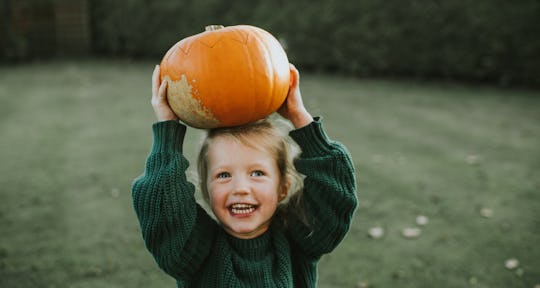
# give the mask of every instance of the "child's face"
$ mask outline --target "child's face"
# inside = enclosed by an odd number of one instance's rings
[[[215,138],[208,150],[208,176],[206,180],[209,193],[211,208],[218,219],[229,234],[238,238],[247,239],[254,238],[264,233],[268,228],[279,203],[286,195],[285,189],[280,189],[280,175],[276,161],[271,153],[252,148],[226,137]]]

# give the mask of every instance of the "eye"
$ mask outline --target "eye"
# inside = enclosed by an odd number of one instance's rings
[[[231,177],[230,173],[228,172],[221,172],[217,174],[216,177],[216,178],[221,179],[223,179]]]
[[[263,176],[266,174],[262,171],[260,170],[256,170],[251,172],[251,176],[258,177]]]

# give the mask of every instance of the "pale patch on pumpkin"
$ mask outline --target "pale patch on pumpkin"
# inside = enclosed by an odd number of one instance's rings
[[[182,121],[191,126],[197,128],[213,128],[219,126],[219,121],[208,108],[205,107],[200,100],[193,97],[193,87],[189,84],[185,75],[182,75],[180,80],[176,81],[172,81],[169,76],[165,76],[163,80],[168,82],[167,95],[169,103],[172,109]]]

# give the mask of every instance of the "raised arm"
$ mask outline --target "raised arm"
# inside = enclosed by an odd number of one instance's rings
[[[324,131],[319,118],[315,118],[314,122],[307,126],[291,132],[291,136],[301,147],[302,153],[295,163],[297,170],[305,176],[304,188],[298,201],[292,200],[289,209],[288,219],[291,236],[306,255],[316,258],[333,250],[342,240],[348,231],[357,205],[355,171],[349,152],[342,144],[330,140]]]
[[[160,122],[153,124],[153,147],[147,160],[144,174],[135,180],[132,188],[133,204],[140,223],[141,229],[146,246],[153,255],[159,266],[166,272],[178,280],[189,280],[204,261],[208,254],[213,241],[217,225],[196,202],[194,195],[195,189],[192,183],[187,180],[185,172],[189,165],[188,161],[182,154],[182,146],[186,128],[176,120],[174,114],[167,114],[168,104],[164,105],[157,98],[165,99],[166,84],[159,85],[155,70],[153,80],[153,96],[152,105]]]
[[[291,87],[285,104],[279,111],[281,115],[290,120],[297,129],[292,131],[290,135],[300,146],[302,153],[295,163],[297,170],[305,176],[303,193],[290,201],[287,211],[287,225],[292,239],[296,242],[297,248],[301,250],[308,256],[316,258],[333,250],[340,242],[348,231],[357,204],[355,172],[353,162],[347,149],[342,144],[330,140],[323,128],[320,118],[313,118],[307,111],[302,102],[299,86],[299,74],[295,67],[291,65]]]

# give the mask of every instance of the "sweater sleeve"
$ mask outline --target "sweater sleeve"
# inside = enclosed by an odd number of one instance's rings
[[[195,190],[194,185],[187,180],[185,172],[189,165],[188,161],[182,154],[182,145],[186,127],[177,121],[156,122],[153,127],[154,144],[147,160],[144,174],[135,180],[132,187],[133,205],[140,223],[141,229],[146,246],[153,255],[159,266],[166,272],[178,280],[188,281],[193,276],[209,254],[213,240],[215,237],[217,225],[196,202],[194,195]]]
[[[341,242],[348,230],[357,204],[355,172],[351,157],[347,149],[342,144],[330,140],[324,131],[320,118],[316,117],[312,123],[305,127],[291,131],[290,135],[298,144],[302,151],[300,157],[294,162],[298,171],[305,176],[304,183],[304,188],[298,199],[291,199],[287,215],[288,230],[292,238],[300,249],[308,256],[318,258],[324,254],[330,252]]]

